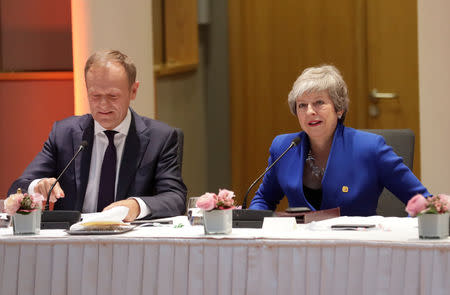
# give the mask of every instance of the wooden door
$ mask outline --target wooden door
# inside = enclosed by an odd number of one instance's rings
[[[287,103],[287,96],[295,80],[304,68],[329,62],[339,68],[349,88],[351,102],[345,125],[357,128],[376,128],[371,124],[377,120],[385,122],[384,128],[396,128],[403,127],[386,123],[383,115],[376,119],[368,118],[369,101],[368,97],[369,89],[375,82],[375,75],[367,73],[369,68],[374,68],[375,58],[367,58],[367,54],[373,54],[372,44],[374,39],[367,36],[379,22],[375,18],[377,14],[370,14],[368,10],[378,8],[372,1],[362,0],[317,0],[313,1],[303,0],[276,1],[268,0],[229,0],[230,88],[232,179],[232,189],[237,193],[237,201],[240,203],[249,185],[267,166],[268,150],[273,139],[277,134],[300,131],[296,117],[290,114]],[[380,68],[379,73],[386,81],[390,81],[390,72]],[[379,102],[380,112],[385,112],[383,102]],[[410,112],[401,112],[402,116],[410,117]],[[417,43],[415,59],[411,63],[417,64]],[[417,89],[417,79],[406,84],[414,83]],[[377,64],[390,61],[382,61],[378,58]],[[414,36],[418,35],[414,26]],[[380,84],[379,89],[383,89],[384,84]],[[397,9],[403,11],[401,7],[396,5]],[[285,208],[286,203],[278,208]],[[394,16],[396,12],[388,12]],[[399,119],[396,121],[407,122]]]
[[[417,1],[405,0],[392,1],[388,0],[378,0],[376,1],[367,1],[367,74],[368,93],[375,89],[379,92],[387,94],[395,94],[395,98],[370,99],[369,101],[368,128],[375,129],[408,128],[412,129],[416,136],[415,141],[414,174],[420,178],[420,143],[419,116],[418,83],[418,52],[417,29]]]

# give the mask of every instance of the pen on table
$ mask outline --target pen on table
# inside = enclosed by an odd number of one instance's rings
[[[152,222],[150,223],[143,223],[136,225],[136,228],[145,227],[170,227],[179,228],[183,227],[183,224],[178,224],[176,225],[164,223]]]

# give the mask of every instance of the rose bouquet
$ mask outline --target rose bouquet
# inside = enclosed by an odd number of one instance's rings
[[[409,200],[405,210],[412,216],[418,216],[418,228],[419,238],[424,239],[438,239],[447,238],[449,234],[449,220],[450,200],[450,196],[442,194],[440,194],[426,198],[422,195],[418,194]]]
[[[418,216],[424,214],[443,214],[449,212],[450,206],[450,196],[442,194],[440,194],[426,198],[422,194],[418,194],[408,201],[408,202],[405,210],[412,216]]]
[[[231,191],[224,189],[220,189],[218,194],[210,193],[205,193],[204,195],[200,196],[196,203],[196,206],[201,209],[208,211],[215,210],[219,210],[234,209],[234,199],[235,195],[233,191]]]
[[[28,193],[23,194],[19,188],[16,194],[11,194],[4,202],[5,211],[7,214],[12,216],[16,213],[24,215],[28,215],[32,212],[42,208],[42,202],[44,199],[42,195],[37,193],[33,194],[26,194]]]
[[[218,194],[210,193],[206,193],[198,198],[196,205],[198,208],[203,209],[203,222],[204,226],[205,234],[227,234],[231,233],[232,229],[232,210],[228,210],[234,208],[234,199],[235,195],[234,192],[224,189],[220,189]]]

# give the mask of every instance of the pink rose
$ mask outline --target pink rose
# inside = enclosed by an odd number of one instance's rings
[[[226,199],[232,199],[234,196],[234,192],[226,189],[219,189],[219,192],[218,196],[223,198]]]
[[[412,216],[416,216],[419,213],[427,208],[427,205],[428,203],[426,199],[423,195],[419,194],[416,195],[408,201],[405,211]]]
[[[450,206],[450,196],[448,195],[442,194],[438,194],[438,196],[443,204],[443,205],[446,204],[445,206],[448,207]]]
[[[233,191],[231,191],[224,189],[219,189],[218,200],[220,205],[220,209],[224,209],[233,207],[234,203],[234,201],[233,199],[235,196]]]
[[[23,201],[24,195],[22,194],[11,194],[4,202],[4,208],[5,212],[9,215],[14,215],[20,207],[21,205],[22,199]]]
[[[445,213],[449,211],[450,205],[450,196],[448,195],[442,194],[438,194],[437,197],[439,197],[440,203],[440,211],[438,208],[439,213]]]
[[[218,196],[212,193],[206,193],[200,197],[199,198],[196,203],[196,206],[201,209],[209,211],[215,208],[218,198]]]
[[[30,198],[32,202],[32,208],[41,208],[42,206],[42,201],[44,201],[44,197],[40,194],[39,193],[35,193],[30,195]]]

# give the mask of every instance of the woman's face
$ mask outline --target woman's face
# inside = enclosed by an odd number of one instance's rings
[[[336,127],[338,119],[338,116],[342,116],[343,111],[336,112],[332,101],[327,90],[322,91],[306,93],[296,99],[296,112],[301,128],[307,133],[311,140],[327,140],[332,137]]]

